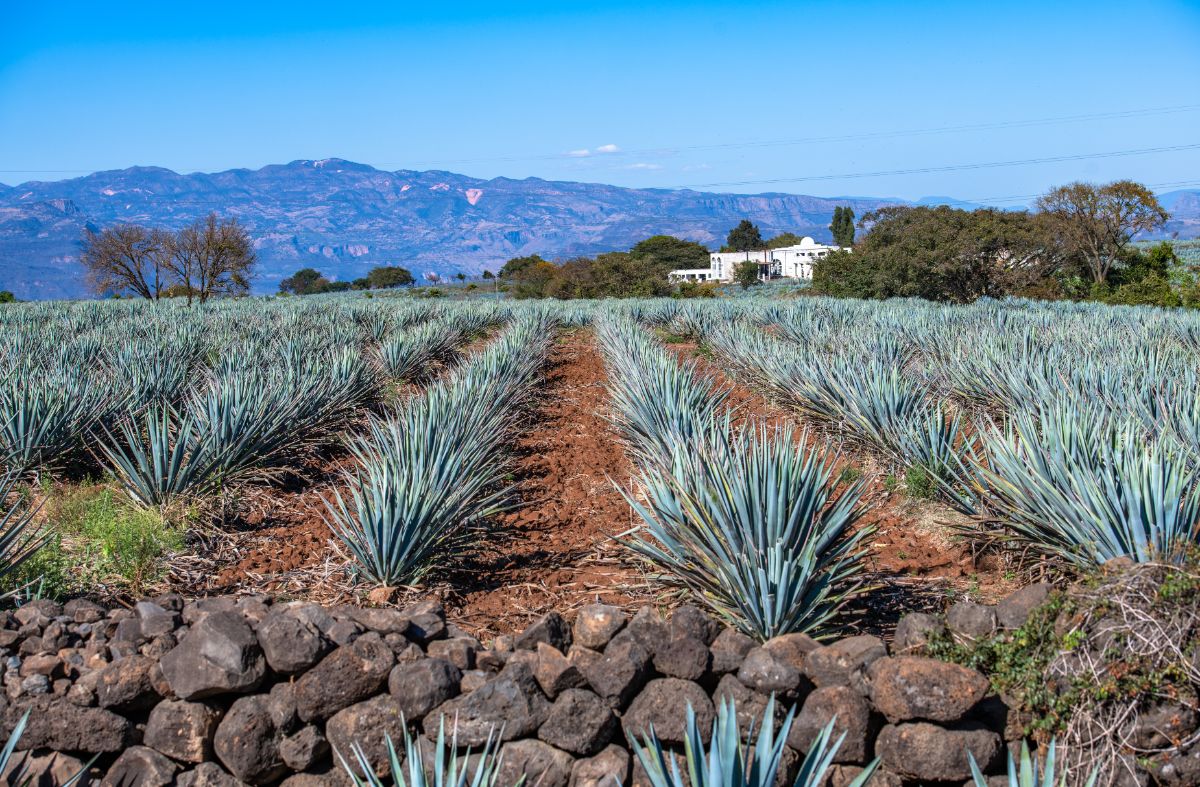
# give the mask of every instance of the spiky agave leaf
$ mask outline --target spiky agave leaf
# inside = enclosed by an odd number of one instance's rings
[[[1038,758],[1031,755],[1027,740],[1022,742],[1019,760],[1014,759],[1012,749],[1008,750],[1007,763],[1008,787],[1067,787],[1068,783],[1066,775],[1056,782],[1056,740],[1050,740],[1044,763],[1039,763]],[[982,773],[972,753],[968,750],[967,754],[975,787],[988,787],[989,783],[988,778]],[[1081,787],[1093,787],[1098,781],[1100,773],[1098,767],[1087,778]]]
[[[1120,556],[1141,562],[1172,557],[1188,544],[1200,542],[1200,470],[1168,445],[1147,437],[1140,427],[1099,408],[1080,408],[1060,401],[1037,412],[1015,413],[1006,428],[991,430],[983,438],[986,460],[977,466],[977,484],[989,509],[1016,540],[1085,568]]]
[[[672,473],[646,473],[640,478],[646,504],[622,488],[623,493],[645,526],[624,539],[632,549],[670,572],[695,591],[719,615],[748,634],[763,640],[788,632],[817,632],[856,591],[856,578],[861,572],[862,541],[870,535],[870,528],[849,532],[861,513],[856,509],[862,486],[855,483],[838,494],[832,462],[804,449],[805,435],[797,436],[791,428],[749,431],[717,445],[683,445],[675,452]]]
[[[151,404],[140,418],[130,417],[122,421],[117,428],[119,435],[115,435],[105,427],[96,442],[97,448],[130,497],[145,506],[166,506],[180,498],[200,495],[212,490],[220,480],[214,460],[205,453],[196,433],[198,424],[190,414],[181,415],[168,404]]]
[[[32,523],[39,507],[31,506],[21,494],[12,504],[7,501],[14,495],[17,478],[13,473],[0,478],[0,588],[3,599],[17,590],[10,586],[6,578],[48,542],[51,534],[45,530],[40,530]]]
[[[711,733],[711,743],[707,749],[692,705],[687,706],[684,757],[686,776],[659,740],[652,727],[644,733],[641,743],[630,733],[631,747],[642,766],[652,787],[774,787],[777,781],[786,742],[794,719],[795,709],[790,710],[776,734],[775,727],[775,699],[773,695],[766,705],[761,720],[757,721],[758,736],[754,735],[755,723],[751,724],[747,738],[754,738],[754,757],[749,759],[739,728],[735,702],[727,698],[720,703]],[[793,783],[794,787],[816,787],[822,784],[844,737],[830,743],[836,719],[832,719],[814,739]],[[846,787],[861,787],[871,778],[879,763],[876,758]]]
[[[480,751],[475,755],[470,748],[460,755],[457,739],[457,722],[449,742],[446,740],[445,717],[439,719],[439,730],[431,769],[426,767],[420,737],[414,738],[404,724],[404,757],[402,761],[391,737],[385,737],[388,755],[386,775],[395,787],[521,787],[526,782],[523,775],[513,784],[497,784],[503,757],[499,752],[502,735],[492,730]],[[352,745],[353,765],[337,752],[340,763],[356,787],[383,787],[387,782],[380,778],[360,745],[356,743]],[[474,757],[474,767],[470,764]]]

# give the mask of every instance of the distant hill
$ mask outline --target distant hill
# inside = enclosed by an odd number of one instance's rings
[[[384,171],[338,158],[211,173],[180,174],[158,167],[135,167],[56,182],[34,182],[0,187],[0,286],[23,298],[83,297],[87,294],[77,261],[82,230],[124,221],[178,228],[211,211],[241,219],[256,240],[261,263],[255,291],[274,292],[280,279],[308,265],[339,281],[359,277],[376,264],[400,264],[417,274],[494,271],[510,257],[536,253],[554,259],[626,248],[651,234],[668,233],[718,247],[730,227],[749,217],[768,235],[789,231],[829,241],[828,225],[834,206],[850,204],[858,214],[902,200],[856,197],[831,199],[789,194],[736,195],[660,189],[632,189],[600,184],[501,178],[483,180],[442,171]],[[1189,206],[1192,236],[1200,233],[1197,192],[1174,192],[1182,205]]]

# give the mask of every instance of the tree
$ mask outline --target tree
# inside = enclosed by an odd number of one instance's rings
[[[485,269],[482,273],[482,278],[486,280],[491,280],[495,278],[495,275],[489,270]]]
[[[392,288],[414,284],[414,279],[410,271],[402,267],[396,266],[378,266],[370,270],[366,276],[369,288]]]
[[[641,260],[642,264],[653,269],[664,276],[672,270],[685,269],[708,268],[710,259],[710,252],[706,247],[698,243],[667,235],[656,235],[636,243],[629,251],[630,256]]]
[[[455,279],[460,282],[464,281],[466,277],[464,273],[458,272],[453,275]]]
[[[734,269],[734,279],[741,287],[744,290],[761,283],[759,277],[759,263],[754,260],[746,260],[736,265]]]
[[[249,235],[236,219],[218,220],[216,213],[211,214],[178,232],[168,243],[169,253],[165,263],[176,283],[185,287],[189,305],[195,296],[202,304],[215,295],[243,295],[249,291],[249,285],[257,259]]]
[[[1040,218],[1024,212],[983,209],[970,212],[946,207],[918,207],[892,206],[867,214],[863,220],[872,224],[868,232],[852,251],[836,252],[815,261],[813,287],[819,293],[841,297],[877,298],[918,297],[930,300],[966,303],[983,296],[998,296],[1021,289],[1055,271],[1062,256]]]
[[[736,227],[729,232],[724,250],[731,251],[747,251],[762,250],[765,246],[759,228],[747,219],[743,219]]]
[[[1135,235],[1162,227],[1170,217],[1147,186],[1131,181],[1124,180],[1102,185],[1078,182],[1055,188],[1038,199],[1037,208],[1048,216],[1065,251],[1078,259],[1096,284],[1105,284],[1109,274]]]
[[[87,270],[92,288],[98,295],[129,293],[151,300],[159,300],[168,284],[168,264],[172,241],[166,233],[133,224],[119,224],[96,232],[89,228],[85,230],[80,260]]]
[[[848,206],[837,206],[834,210],[831,224],[829,228],[832,234],[835,245],[846,248],[853,246],[855,237],[854,210]]]
[[[304,295],[317,292],[322,283],[329,283],[315,268],[303,268],[295,273],[290,277],[284,279],[280,282],[279,289],[280,293],[288,293],[296,295]]]
[[[18,301],[14,294],[10,291],[4,290],[0,290],[0,304],[8,304],[18,302]]]
[[[547,262],[538,255],[528,255],[530,256],[519,257],[511,259],[500,269],[499,278],[515,278],[523,269],[541,264]]]
[[[791,232],[786,232],[770,239],[766,245],[766,249],[776,249],[798,245],[804,238]]]

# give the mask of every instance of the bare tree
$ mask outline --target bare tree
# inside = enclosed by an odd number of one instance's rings
[[[1136,234],[1162,227],[1170,217],[1147,186],[1131,181],[1124,180],[1102,185],[1078,182],[1056,188],[1038,199],[1037,208],[1047,215],[1065,250],[1083,261],[1095,282],[1104,284],[1114,264]]]
[[[234,219],[219,221],[215,213],[210,213],[207,217],[178,232],[171,241],[167,265],[176,282],[185,290],[190,305],[195,297],[202,303],[215,295],[241,295],[248,291],[256,259],[252,243],[245,229]]]
[[[168,284],[167,267],[171,239],[165,232],[131,224],[119,224],[96,233],[90,229],[85,230],[80,260],[87,269],[92,288],[99,294],[131,292],[146,299],[159,300]]]

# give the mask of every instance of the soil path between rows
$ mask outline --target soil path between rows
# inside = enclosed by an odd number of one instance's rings
[[[625,548],[611,538],[633,526],[632,511],[613,482],[628,486],[633,469],[606,414],[610,411],[605,368],[591,330],[566,330],[551,349],[545,378],[526,424],[512,449],[515,483],[515,508],[499,516],[448,576],[446,604],[449,615],[463,628],[479,636],[518,631],[549,610],[564,612],[597,601],[630,609],[647,602],[653,593]]]

